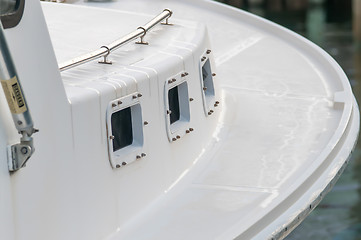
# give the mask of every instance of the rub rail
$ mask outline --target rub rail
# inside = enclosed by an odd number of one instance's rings
[[[164,9],[162,13],[153,18],[151,21],[147,23],[143,26],[139,27],[134,31],[119,39],[109,44],[110,45],[100,47],[100,49],[94,51],[77,57],[65,62],[59,64],[59,69],[61,72],[88,62],[99,58],[104,57],[104,61],[99,63],[105,63],[110,64],[112,63],[107,61],[107,57],[110,53],[114,51],[120,47],[140,37],[141,41],[136,43],[144,44],[148,44],[142,40],[148,31],[158,24],[165,20],[165,25],[169,25],[168,20],[172,15],[172,11],[168,9]]]

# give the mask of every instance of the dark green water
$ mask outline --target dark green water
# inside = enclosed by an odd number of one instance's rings
[[[266,0],[221,0],[219,1],[245,10],[261,16],[286,27],[300,34],[314,42],[328,52],[340,65],[348,76],[355,95],[359,102],[361,102],[361,36],[356,37],[354,32],[361,31],[361,17],[356,20],[356,14],[361,15],[361,7],[360,0]],[[361,240],[361,141],[359,141],[353,154],[351,162],[335,186],[319,205],[286,239],[289,240],[310,239],[321,240]],[[358,1],[358,10],[352,9]]]

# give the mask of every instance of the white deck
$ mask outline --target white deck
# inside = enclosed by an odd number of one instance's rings
[[[109,162],[97,160],[104,152],[95,156],[90,152],[83,156],[76,149],[78,139],[72,139],[73,149],[67,166],[75,166],[67,174],[76,182],[74,187],[68,179],[69,190],[63,189],[63,193],[76,193],[70,208],[66,208],[68,199],[51,199],[53,203],[63,206],[53,217],[58,225],[43,229],[38,225],[47,218],[47,213],[33,221],[38,231],[26,227],[25,221],[20,221],[19,226],[22,231],[18,239],[36,238],[43,239],[50,236],[54,239],[108,239],[234,239],[262,239],[284,236],[313,209],[337,178],[344,168],[357,137],[359,128],[359,112],[346,76],[338,65],[322,50],[308,41],[281,27],[249,14],[214,2],[200,1],[142,1],[138,0],[101,3],[78,3],[113,9],[109,12],[97,9],[73,9],[69,6],[58,4],[42,4],[58,62],[62,62],[85,52],[96,49],[143,24],[164,8],[170,8],[174,13],[170,21],[175,23],[175,30],[157,26],[145,39],[150,42],[149,46],[128,45],[112,56],[115,62],[112,66],[98,65],[95,61],[62,73],[66,93],[74,114],[77,100],[91,84],[100,84],[102,78],[119,73],[125,69],[137,70],[152,77],[151,71],[142,64],[142,60],[152,56],[153,51],[170,51],[180,36],[182,42],[192,42],[197,35],[196,28],[206,24],[215,60],[221,111],[207,126],[214,127],[211,132],[200,130],[211,137],[199,147],[189,145],[191,158],[173,168],[171,162],[155,160],[154,172],[149,172],[142,180],[135,177],[147,173],[143,168],[152,168],[151,164],[131,166],[126,174],[110,168]],[[162,146],[154,149],[154,158],[172,155],[172,149],[162,152]],[[174,157],[176,161],[188,158],[187,152]],[[18,211],[17,219],[30,218]],[[71,220],[73,216],[79,227],[74,227]],[[27,209],[27,214],[35,213],[36,209]],[[197,142],[201,136],[196,135],[192,141]],[[31,200],[31,192],[24,194]],[[76,90],[80,85],[84,86],[83,90]],[[156,144],[157,135],[151,144]],[[79,171],[85,174],[78,178]],[[85,18],[88,25],[81,23]],[[86,134],[85,130],[77,135]],[[126,93],[114,93],[121,96]],[[116,67],[118,63],[123,70]],[[90,30],[92,37],[87,36]]]
[[[300,202],[298,207],[290,206],[308,190],[307,203],[312,203],[340,167],[349,155],[335,151],[338,161],[324,159],[329,155],[344,131],[351,112],[353,101],[347,81],[340,68],[324,53],[306,41],[273,25],[241,12],[217,6],[214,2],[205,8],[193,4],[166,2],[150,3],[146,2],[87,4],[109,8],[150,13],[166,7],[174,10],[174,19],[189,19],[206,23],[210,34],[212,47],[217,65],[217,74],[222,91],[222,100],[223,110],[217,129],[209,146],[201,152],[199,163],[183,176],[174,188],[127,225],[120,227],[119,231],[112,239],[218,239],[233,238],[242,232],[241,239],[257,235],[261,238],[265,238],[274,231],[270,228],[259,232],[270,223],[287,225],[289,221],[310,204]],[[335,94],[346,98],[341,99],[340,107],[335,106]],[[290,215],[283,216],[281,221],[276,218],[289,207]],[[106,29],[97,19],[98,25],[91,24],[94,29]],[[123,16],[130,24],[136,26],[136,21]],[[323,176],[314,176],[313,173],[317,167]],[[355,138],[358,128],[354,126],[353,133]],[[65,16],[69,22],[74,22],[70,16]],[[263,218],[269,213],[268,222]],[[163,35],[159,41],[165,44]],[[348,151],[353,147],[351,140]],[[307,189],[313,185],[315,189]],[[110,22],[116,22],[110,17]],[[289,196],[293,191],[295,196]],[[55,48],[59,52],[64,50]]]

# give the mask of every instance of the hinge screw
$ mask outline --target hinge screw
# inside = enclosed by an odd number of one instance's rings
[[[24,155],[28,153],[28,149],[26,147],[22,147],[21,149],[21,153]]]

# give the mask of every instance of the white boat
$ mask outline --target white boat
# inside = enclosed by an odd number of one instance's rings
[[[16,240],[63,239],[111,240],[124,239],[282,239],[296,227],[316,206],[335,183],[347,164],[358,136],[359,126],[359,110],[346,76],[337,63],[324,51],[306,39],[273,23],[248,13],[213,1],[129,0],[102,2],[41,3],[35,0],[0,0],[1,32],[0,77],[4,91],[0,92],[0,160],[0,239]]]

